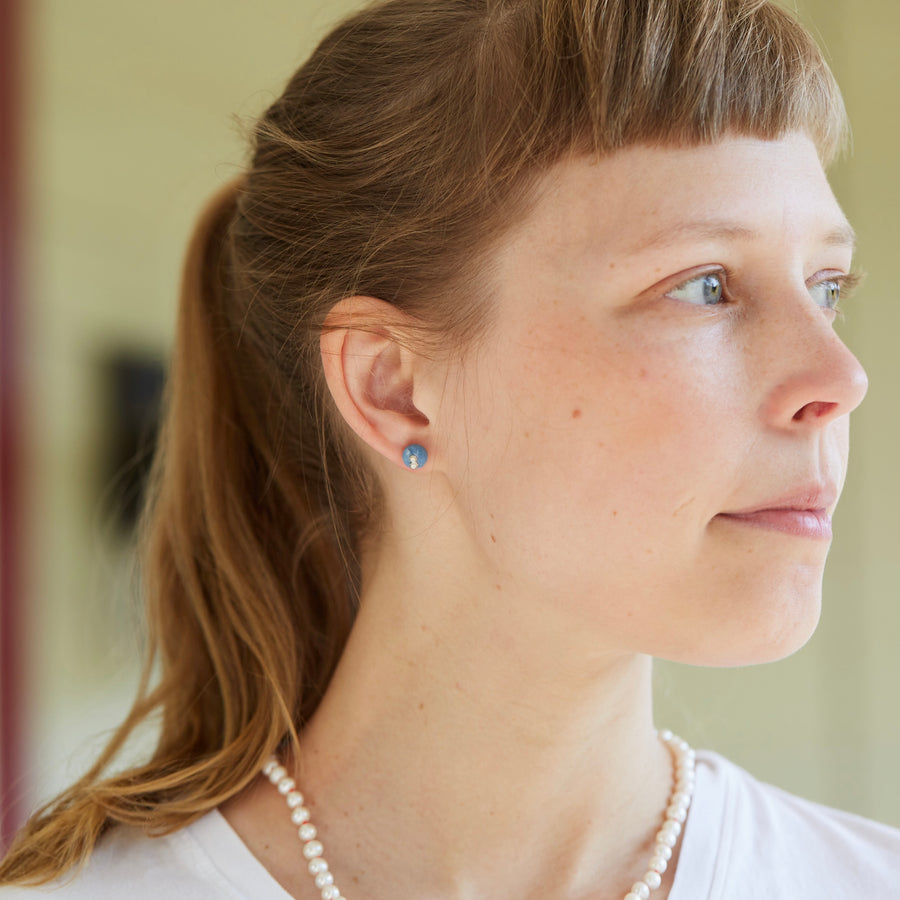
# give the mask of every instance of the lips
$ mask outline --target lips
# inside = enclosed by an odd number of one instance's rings
[[[828,539],[832,538],[832,526],[831,517],[825,509],[808,510],[780,509],[768,509],[757,512],[745,514],[720,514],[719,518],[741,524],[798,536]]]
[[[823,512],[836,503],[838,496],[838,489],[836,484],[832,482],[823,483],[817,482],[811,482],[792,490],[780,496],[746,509],[721,513],[728,516],[749,516],[767,511],[814,511]]]
[[[828,508],[837,502],[838,491],[835,483],[816,483],[807,484],[757,506],[743,510],[721,513],[717,517],[744,525],[778,531],[799,536],[828,539],[832,537],[832,523]]]

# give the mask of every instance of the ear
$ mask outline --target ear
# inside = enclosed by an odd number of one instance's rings
[[[354,296],[342,300],[333,307],[326,318],[320,340],[320,348],[326,381],[334,401],[347,423],[363,441],[393,463],[405,467],[402,458],[403,449],[410,444],[421,444],[431,453],[432,448],[428,446],[429,418],[416,406],[418,357],[396,341],[409,317],[387,302],[370,297]]]

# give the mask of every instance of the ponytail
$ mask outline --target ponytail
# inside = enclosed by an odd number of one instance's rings
[[[288,461],[278,459],[277,435],[266,428],[288,399],[272,394],[272,380],[250,348],[242,351],[241,321],[227,305],[238,302],[230,269],[231,228],[243,179],[221,188],[201,214],[184,265],[176,343],[164,400],[164,421],[148,484],[148,500],[139,527],[140,556],[147,603],[148,647],[137,700],[91,769],[60,796],[37,811],[20,832],[0,866],[0,883],[45,883],[87,858],[101,835],[116,822],[139,825],[159,835],[181,828],[238,792],[254,778],[267,755],[286,738],[297,747],[297,726],[311,715],[332,675],[356,612],[347,589],[328,511]],[[149,762],[104,779],[103,774],[137,727],[154,714],[161,716],[158,744]]]

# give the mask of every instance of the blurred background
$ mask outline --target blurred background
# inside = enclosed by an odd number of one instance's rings
[[[0,0],[0,388],[2,419],[0,570],[0,803],[4,839],[31,809],[81,774],[125,711],[137,685],[141,622],[130,537],[173,333],[181,255],[202,202],[244,162],[241,126],[268,105],[329,24],[357,4],[340,0],[260,0],[252,4],[215,0],[78,0]],[[896,272],[900,179],[897,170],[900,5],[890,0],[803,0],[797,11],[826,48],[849,108],[854,137],[852,153],[831,171],[834,188],[860,239],[858,262],[869,278],[836,328],[870,373],[869,396],[853,415],[850,471],[835,519],[820,628],[804,649],[783,662],[743,669],[709,670],[658,663],[656,724],[677,730],[694,745],[719,750],[758,776],[795,793],[900,826],[900,656],[899,425],[897,418],[900,361],[893,324],[900,321],[892,280]]]

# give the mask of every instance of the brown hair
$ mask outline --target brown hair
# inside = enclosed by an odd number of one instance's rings
[[[204,210],[188,249],[164,421],[140,532],[150,642],[142,685],[132,710],[90,772],[29,820],[0,867],[2,883],[45,882],[86,859],[102,832],[118,821],[162,832],[182,827],[247,786],[277,744],[296,739],[326,690],[353,623],[359,597],[361,541],[376,530],[382,508],[380,488],[339,419],[323,381],[318,339],[327,313],[341,298],[361,293],[390,301],[417,325],[406,337],[437,353],[440,344],[462,349],[490,325],[490,306],[479,287],[492,242],[527,208],[532,178],[567,152],[607,153],[635,143],[690,144],[714,141],[731,131],[770,139],[797,128],[811,134],[826,164],[837,153],[846,128],[838,89],[814,41],[785,11],[766,0],[386,0],[349,17],[325,38],[256,125],[251,162],[244,175],[222,189]],[[162,717],[158,743],[150,761],[111,775],[107,771],[136,727],[155,715]]]

